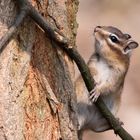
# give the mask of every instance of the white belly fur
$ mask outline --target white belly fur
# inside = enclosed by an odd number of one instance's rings
[[[92,65],[92,61],[90,65],[91,68],[93,64],[94,66],[97,70],[98,73],[96,77],[95,75],[95,81],[99,84],[106,84],[107,80],[108,82],[110,78],[111,79],[112,72],[107,64],[103,61],[99,61],[98,63],[94,63],[94,61]]]

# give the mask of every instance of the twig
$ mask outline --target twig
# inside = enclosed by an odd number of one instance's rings
[[[16,0],[17,4],[18,4],[20,13],[17,16],[14,22],[5,34],[0,41],[0,54],[6,46],[6,45],[13,35],[17,30],[17,29],[23,21],[26,16],[28,15],[43,29],[51,39],[56,41],[57,42],[63,44],[67,44],[68,46],[68,39],[66,38],[65,37],[58,29],[51,27],[51,25],[40,15],[30,3],[26,0]]]
[[[29,0],[16,0],[17,4],[24,9],[25,6],[28,11],[29,16],[42,28],[51,39],[57,42],[63,44],[67,44],[68,46],[68,39],[64,36],[62,32],[60,32],[57,28],[53,28],[42,16],[30,3],[30,2],[27,1]]]
[[[17,31],[18,26],[22,23],[23,19],[25,18],[27,13],[26,10],[20,10],[19,16],[18,14],[15,21],[13,24],[8,30],[5,34],[5,37],[4,35],[0,41],[0,54],[6,46],[6,42],[7,44],[8,42],[16,31]]]
[[[89,92],[90,91],[94,88],[94,80],[90,73],[90,72],[85,62],[81,56],[77,51],[75,48],[68,48],[69,43],[68,42],[68,41],[64,35],[58,31],[58,30],[51,27],[44,19],[32,6],[27,0],[16,0],[19,6],[23,9],[28,7],[30,17],[48,34],[48,36],[56,42],[59,43],[61,43],[61,45],[57,45],[61,48],[64,49],[69,56],[74,60],[78,67],[80,71],[84,81]],[[108,109],[104,103],[101,97],[100,96],[95,104],[103,115],[107,120],[110,125],[111,125],[114,130],[114,132],[120,136],[123,140],[134,140],[134,139],[119,123]]]

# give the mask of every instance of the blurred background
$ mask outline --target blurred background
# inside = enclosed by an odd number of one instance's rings
[[[87,61],[91,54],[93,53],[94,49],[94,39],[93,34],[94,28],[98,25],[109,25],[114,26],[118,28],[124,32],[129,33],[135,41],[137,41],[140,45],[140,0],[123,0],[119,1],[111,0],[79,0],[80,4],[79,3],[79,8],[77,20],[79,24],[77,39],[77,43],[78,49],[81,54],[84,58]],[[130,66],[125,83],[125,84],[122,97],[122,101],[120,109],[118,113],[118,117],[124,122],[124,127],[136,140],[140,140],[140,83],[140,78],[139,74],[140,70],[140,47],[133,52],[133,53]],[[109,131],[101,133],[96,133],[89,131],[85,132],[84,135],[84,140],[120,140],[119,136],[115,136],[115,135],[112,130]],[[76,75],[80,74],[79,73],[77,69]]]

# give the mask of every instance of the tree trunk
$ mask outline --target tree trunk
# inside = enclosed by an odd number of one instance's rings
[[[74,75],[74,67],[71,61],[63,51],[59,49],[53,41],[49,39],[45,33],[28,17],[27,17],[22,24],[16,33],[9,42],[4,50],[0,55],[0,125],[0,140],[56,140],[60,139],[67,140],[77,140],[77,134],[76,129],[77,125],[76,110],[76,101],[73,83]],[[77,27],[76,19],[76,15],[78,3],[77,0],[32,0],[32,4],[50,23],[52,25],[60,30],[70,39],[71,45],[75,45],[75,39]],[[0,0],[0,38],[3,36],[13,22],[18,12],[16,4],[13,0]]]

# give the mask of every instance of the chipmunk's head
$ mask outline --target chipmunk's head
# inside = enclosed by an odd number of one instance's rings
[[[96,51],[97,51],[102,54],[105,55],[110,55],[114,53],[118,54],[118,56],[120,55],[124,55],[125,57],[129,57],[132,50],[138,47],[138,43],[132,40],[130,35],[125,33],[123,33],[118,29],[114,27],[110,26],[97,26],[94,31],[96,43],[97,43],[96,46]]]

